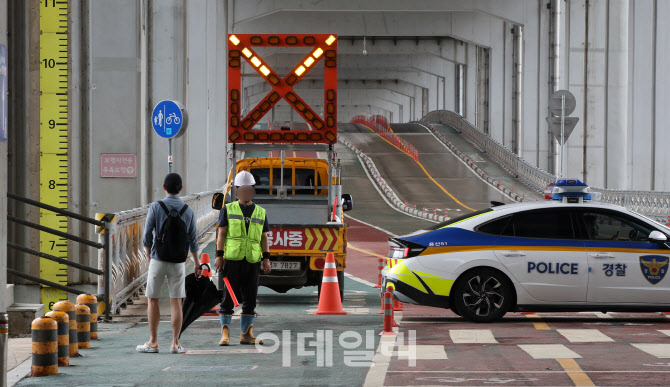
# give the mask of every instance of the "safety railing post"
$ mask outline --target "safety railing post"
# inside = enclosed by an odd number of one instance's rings
[[[8,338],[9,318],[7,313],[2,312],[0,315],[0,387],[7,387],[7,371],[8,349]]]
[[[104,289],[105,315],[105,321],[111,321],[111,317],[112,309],[110,293],[111,286],[110,281],[111,283],[111,242],[110,244],[111,238],[110,236],[111,232],[110,222],[105,221],[104,232]]]

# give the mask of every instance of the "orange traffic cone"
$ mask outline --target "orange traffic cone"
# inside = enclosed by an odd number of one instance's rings
[[[203,267],[201,276],[206,277],[212,279],[211,261],[208,253],[202,253],[201,256],[200,261],[201,265],[205,264],[208,266],[204,268]]]
[[[201,265],[205,264],[208,266],[203,267],[201,275],[202,277],[209,278],[213,282],[213,278],[211,266],[211,261],[208,253],[202,253],[200,259]],[[218,306],[215,306],[203,315],[211,316],[214,315],[218,315]]]
[[[394,299],[393,302],[393,308],[394,312],[397,311],[404,311],[402,302],[399,301]]]
[[[327,253],[326,261],[324,270],[318,309],[313,314],[335,315],[346,314],[343,310],[339,292],[339,288],[335,258],[333,253]]]

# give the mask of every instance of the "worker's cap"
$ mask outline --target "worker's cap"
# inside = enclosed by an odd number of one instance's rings
[[[245,186],[252,186],[256,185],[255,179],[251,173],[247,171],[241,171],[236,175],[234,180],[234,184],[236,187]]]

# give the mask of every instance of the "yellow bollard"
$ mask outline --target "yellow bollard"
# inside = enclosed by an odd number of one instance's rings
[[[45,315],[52,318],[57,322],[58,346],[58,366],[69,366],[69,318],[67,313],[59,311],[51,311]]]
[[[34,377],[54,375],[58,375],[58,343],[57,322],[49,316],[43,316],[34,320],[31,325],[32,335],[32,359],[31,376]]]
[[[79,357],[78,346],[78,335],[76,315],[75,309],[75,305],[68,301],[61,301],[53,305],[53,310],[56,311],[64,312],[68,315],[69,321],[69,357]]]
[[[97,319],[98,304],[97,297],[92,294],[80,294],[76,300],[77,304],[83,304],[89,307],[90,311],[90,340],[98,340]]]
[[[90,310],[88,306],[82,304],[78,304],[75,306],[77,323],[78,339],[78,349],[85,349],[90,348]]]

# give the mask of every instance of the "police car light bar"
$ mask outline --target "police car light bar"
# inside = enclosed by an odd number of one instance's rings
[[[561,200],[565,203],[581,203],[585,200],[591,200],[591,192],[588,185],[577,179],[563,179],[556,182],[552,190],[552,196],[554,200]]]

